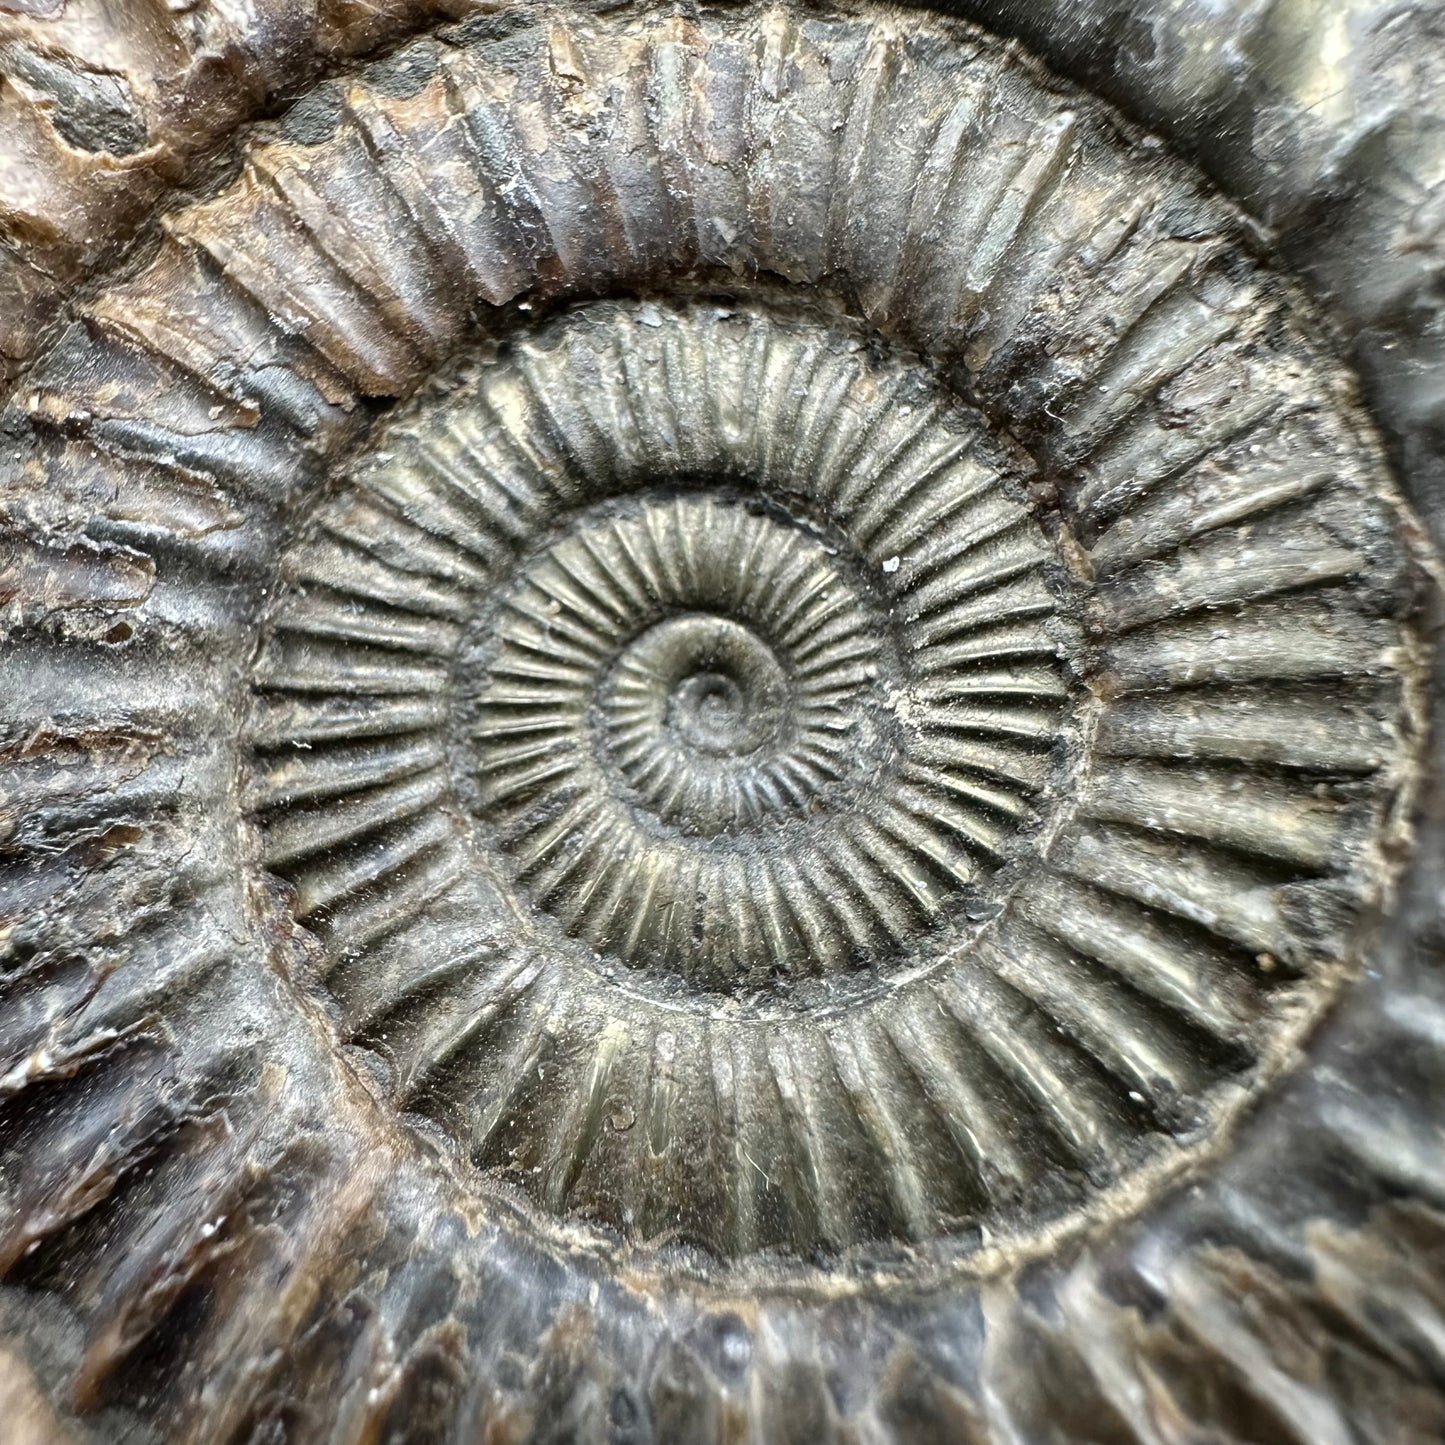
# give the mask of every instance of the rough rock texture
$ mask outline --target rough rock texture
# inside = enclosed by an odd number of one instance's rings
[[[134,168],[79,230],[67,190],[47,190],[13,254],[48,269],[42,304],[91,275],[1,416],[0,887],[0,1389],[15,1429],[75,1440],[777,1440],[1427,1442],[1445,1435],[1445,1047],[1433,646],[1438,408],[1438,46],[1421,9],[1080,5],[971,10],[983,27],[879,10],[513,11],[442,31],[313,93],[107,275],[163,184],[189,184],[214,137],[283,82],[232,88],[156,169]],[[133,161],[173,111],[139,95],[160,61],[75,65],[11,36],[5,67],[65,152]],[[258,12],[231,29],[269,78],[316,66],[316,16],[298,13],[284,43]],[[436,17],[402,5],[327,17],[359,47]],[[997,39],[1009,29],[1124,115]],[[22,40],[62,6],[5,14]],[[125,45],[161,33],[110,7]]]
[[[266,0],[240,6],[217,0],[7,0],[0,8],[0,131],[6,143],[0,174],[0,386],[6,386],[35,349],[66,298],[96,269],[115,264],[169,188],[194,184],[222,154],[237,125],[289,103],[325,72],[413,29],[488,8],[460,0]]]
[[[945,7],[1018,38],[1057,69],[1118,102],[1127,113],[1166,137],[1268,228],[1276,251],[1326,301],[1362,379],[1374,418],[1386,431],[1421,513],[1439,541],[1445,508],[1445,423],[1440,378],[1445,362],[1439,312],[1445,241],[1440,189],[1445,178],[1445,18],[1436,6],[1369,0],[1341,5],[1299,0],[1172,0],[1147,6],[1113,0],[967,1]]]

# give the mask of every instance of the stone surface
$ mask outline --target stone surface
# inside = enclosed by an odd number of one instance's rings
[[[74,229],[54,191],[34,209],[56,232],[8,231],[49,307],[94,271],[45,343],[23,338],[4,434],[0,783],[0,1269],[7,1376],[35,1427],[85,1440],[1434,1441],[1443,1433],[1440,839],[1432,689],[1438,401],[1432,19],[1421,10],[1145,7],[974,7],[985,29],[912,10],[511,11],[446,29],[314,91],[116,264],[141,217],[275,81],[181,126],[162,166]],[[77,65],[32,6],[2,50],[13,90],[69,149],[133,162],[159,124],[135,65]],[[266,76],[313,74],[318,23],[373,46],[436,15],[405,6],[240,26]],[[985,27],[1017,32],[1071,81],[1058,79]]]

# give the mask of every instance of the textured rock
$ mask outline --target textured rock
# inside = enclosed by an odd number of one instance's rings
[[[1433,456],[1429,204],[1362,175],[1329,230],[1307,219],[1360,132],[1319,97],[1331,65],[1367,96],[1381,83],[1307,10],[1288,87],[1290,15],[1269,5],[1180,41],[1129,6],[990,13],[1201,160],[1243,210],[1157,140],[983,30],[913,12],[764,9],[487,16],[322,86],[112,275],[112,232],[85,225],[98,275],[19,381],[4,417],[0,795],[0,1325],[26,1417],[83,1440],[1435,1441],[1444,1427],[1439,806],[1430,751],[1436,562],[1425,541]],[[76,66],[40,49],[6,61],[57,136],[125,159],[158,124],[127,66]],[[1374,130],[1428,174],[1428,112],[1401,106]],[[315,16],[298,16],[295,47],[243,26],[267,76],[305,66]],[[402,6],[329,20],[368,45],[433,16]],[[1235,96],[1279,96],[1245,147],[1224,123]],[[224,124],[212,116],[171,147],[177,182]],[[125,182],[113,242],[155,201],[158,182]],[[1365,406],[1336,350],[1342,336],[1368,373]],[[16,232],[21,257],[70,242]]]
[[[235,126],[292,98],[323,72],[424,25],[485,8],[458,0],[262,0],[240,7],[217,0],[7,0],[0,8],[0,131],[6,142],[0,185],[0,381],[4,386],[33,354],[66,298],[97,268],[115,264],[157,203],[173,185],[190,185],[215,168]]]

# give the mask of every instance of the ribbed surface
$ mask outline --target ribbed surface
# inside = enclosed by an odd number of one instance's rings
[[[1060,1422],[1103,1439],[1388,1440],[1393,1417],[1438,1421],[1438,1293],[1413,1263],[1439,1245],[1440,1131],[1414,1101],[1436,1094],[1440,1003],[1423,987],[1361,982],[1381,1004],[1365,1044],[1295,1084],[1300,1133],[1220,1164],[1170,1204],[1161,1186],[1221,1142],[1332,997],[1402,841],[1393,811],[1412,770],[1412,585],[1381,462],[1291,290],[1239,247],[1237,222],[1167,160],[980,37],[870,19],[749,10],[692,18],[559,19],[478,44],[428,45],[253,152],[238,183],[173,220],[154,264],[94,299],[23,393],[36,444],[5,494],[33,541],[8,557],[0,871],[6,1167],[0,1262],[19,1285],[63,1293],[85,1343],[76,1399],[152,1399],[151,1357],[186,1362],[180,1439],[235,1440],[267,1432],[526,1434],[539,1413],[600,1437],[646,1417],[658,1437],[1044,1439]],[[625,1247],[622,1284],[548,1224],[514,1227],[500,1185]],[[1007,1273],[1080,1217],[1118,1226],[1108,1258],[1058,1253],[1015,1290]],[[678,1263],[739,1282],[746,1310],[639,1282]],[[373,411],[439,373],[332,489],[322,487]],[[752,1290],[782,1265],[829,1294],[853,1287],[856,1263],[874,1292],[840,1304]],[[255,833],[236,826],[236,693],[250,682],[241,789]],[[477,315],[504,343],[453,367]],[[602,290],[652,301],[567,310]],[[893,1267],[933,1299],[889,1295]],[[1148,1230],[1118,1223],[1150,1200]]]
[[[361,391],[405,389],[449,339],[420,303],[446,286],[493,301],[619,282],[664,264],[840,282],[867,318],[918,344],[1029,445],[1061,508],[1049,543],[1021,501],[1030,467],[1005,460],[927,370],[876,365],[840,332],[719,309],[600,311],[576,318],[414,404],[288,562],[295,587],[261,663],[259,734],[282,758],[293,735],[330,741],[284,763],[292,792],[264,809],[268,859],[296,882],[298,910],[330,939],[331,980],[353,1025],[393,1060],[405,1096],[465,1118],[474,1159],[508,1170],[547,1204],[725,1249],[836,1247],[1066,1209],[1140,1161],[1160,1134],[1199,1137],[1215,1087],[1271,1058],[1301,1019],[1297,979],[1327,979],[1361,884],[1355,863],[1391,781],[1399,631],[1383,619],[1400,567],[1366,459],[1297,340],[1278,283],[1224,256],[1229,222],[1168,175],[1016,75],[985,64],[944,78],[917,36],[778,12],[748,20],[553,27],[539,55],[511,46],[505,84],[480,51],[448,56],[409,100],[353,93],[334,137],[309,153],[304,206],[279,152],[254,186],[176,225]],[[647,989],[673,976],[777,1019],[729,1022],[608,992],[612,977]],[[318,228],[319,154],[385,179],[374,207]],[[505,941],[519,916],[551,952],[543,916],[597,951],[520,967]],[[360,232],[396,195],[417,231],[412,245]],[[436,910],[448,916],[473,967],[436,968]],[[903,967],[926,975],[898,995],[858,1001],[861,981]],[[565,120],[592,96],[609,121],[585,144]],[[651,1163],[673,1152],[710,1161],[692,1185]],[[1088,717],[1098,759],[1080,759],[1074,718]],[[1024,857],[1044,816],[1049,864]]]

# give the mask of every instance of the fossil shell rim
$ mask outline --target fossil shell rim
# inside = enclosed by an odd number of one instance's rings
[[[42,401],[33,414],[43,423],[46,418],[45,406],[51,406],[51,420],[61,420],[67,425],[74,425],[78,418],[82,430],[89,428],[93,436],[104,436],[107,425],[118,437],[124,430],[125,416],[117,416],[118,408],[112,402],[88,411],[84,404],[91,398],[84,395],[84,383],[74,384],[78,374],[73,371],[66,380],[65,367],[61,366],[45,375],[45,384],[35,393]],[[144,576],[144,565],[131,561],[129,553],[121,552],[103,559],[108,572],[95,569],[95,575],[87,583],[88,587],[111,587],[111,595],[121,608],[130,607],[127,598],[138,594],[149,598],[149,592],[144,591],[148,580]],[[314,386],[319,376],[318,392],[323,397],[330,393],[329,401],[316,406],[316,392],[307,395],[301,405],[312,408],[312,415],[322,419],[322,425],[335,429],[335,435],[344,436],[352,425],[339,410],[327,410],[348,388],[338,382],[336,369],[342,362],[340,355],[332,355],[319,365],[312,362],[312,381],[301,384]],[[110,631],[121,632],[121,623],[117,623],[113,607],[105,615],[107,622],[104,629],[87,637],[83,630],[91,623],[83,608],[94,605],[94,592],[88,591],[81,594],[88,598],[74,617],[75,631],[71,635],[95,646],[112,646],[129,642],[129,636],[117,636],[117,642],[104,643],[104,635]],[[113,764],[110,755],[102,749],[96,754],[106,766],[133,767],[137,757],[143,757],[146,767],[155,762],[155,753],[146,754],[147,745],[143,733],[138,737],[127,738],[119,748],[110,743],[104,744],[119,755]],[[389,357],[384,355],[345,357],[345,366],[363,366],[371,369],[364,377],[363,391],[377,380],[389,364],[405,361],[405,350]],[[142,643],[154,634],[145,631],[154,625],[164,631],[166,626],[165,605],[165,578],[161,578],[159,591],[155,596],[155,603],[147,603],[137,615],[142,625]],[[223,489],[220,501],[213,496],[187,496],[186,501],[199,508],[203,517],[221,517],[221,531],[225,529],[224,515],[225,494]],[[116,825],[119,830],[105,836],[104,848],[115,848],[122,851],[129,845],[123,829],[131,826],[126,822]],[[245,421],[247,401],[233,396],[221,399],[220,406],[238,405],[237,419],[241,421],[241,431],[249,431],[251,423]],[[126,1044],[127,1056],[139,1056],[152,1045],[152,1040],[143,1038],[133,1045]],[[198,536],[215,535],[215,522],[203,519],[197,530]],[[251,1137],[244,1134],[231,1147],[244,1154],[253,1144]],[[185,973],[185,965],[194,964],[194,959],[175,958],[171,961],[182,973],[170,975],[176,979]],[[1136,735],[1144,725],[1140,718],[1130,717],[1130,725]],[[100,701],[119,707],[112,694],[107,694]],[[1189,1269],[1204,1269],[1204,1265],[1191,1260],[1188,1265]],[[83,566],[91,559],[78,556],[74,565]],[[1135,607],[1140,605],[1136,598],[1126,598],[1126,603]],[[67,452],[65,461],[75,461],[75,452]],[[101,328],[101,345],[110,344],[105,338],[104,328]],[[262,480],[262,471],[257,470],[252,474],[257,481]],[[137,434],[131,429],[129,442],[120,442],[128,446]],[[280,405],[273,396],[266,405]],[[157,782],[159,775],[152,775],[147,783]],[[256,568],[252,575],[260,575],[264,568]],[[175,252],[167,263],[175,265]],[[184,631],[184,627],[177,627],[176,637]],[[124,626],[131,626],[130,621],[123,617]],[[271,476],[279,475],[280,470],[278,466]],[[365,1062],[357,1061],[361,1068],[366,1068]],[[118,325],[117,317],[113,315],[110,319]],[[111,412],[105,411],[105,405],[111,406]],[[211,507],[211,513],[205,513],[205,507]],[[117,1069],[117,1074],[123,1074],[123,1069]],[[266,484],[270,484],[270,477],[266,477]],[[283,342],[283,348],[290,342]]]

